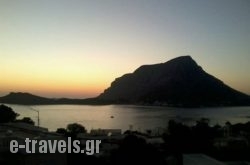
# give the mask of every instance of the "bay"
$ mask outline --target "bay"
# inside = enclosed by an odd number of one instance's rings
[[[78,105],[41,105],[31,106],[6,104],[21,116],[17,118],[27,117],[31,117],[37,124],[38,114],[35,110],[39,111],[40,126],[48,128],[50,131],[54,131],[58,128],[66,128],[67,124],[72,123],[78,123],[83,125],[88,130],[101,128],[106,129],[122,129],[122,131],[130,129],[141,131],[144,131],[148,129],[152,130],[162,128],[166,128],[169,120],[173,119],[177,121],[182,122],[188,125],[192,125],[196,123],[196,121],[202,118],[210,118],[210,125],[218,124],[223,125],[228,121],[232,123],[244,123],[250,121],[250,107],[227,107],[193,108],[179,108],[167,107],[147,106],[125,105],[108,105],[100,106]]]

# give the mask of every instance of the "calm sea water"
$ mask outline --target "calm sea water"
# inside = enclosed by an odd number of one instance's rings
[[[37,119],[38,113],[31,110],[34,109],[40,111],[40,126],[49,128],[49,130],[53,131],[60,127],[65,128],[67,124],[76,122],[82,124],[87,130],[101,128],[118,128],[124,131],[131,127],[135,130],[144,131],[147,129],[166,128],[167,124],[170,119],[174,119],[182,122],[189,125],[195,124],[195,120],[196,121],[203,117],[210,118],[210,125],[219,124],[224,125],[225,121],[230,121],[232,123],[242,123],[250,121],[250,107],[231,107],[221,108],[223,107],[215,108],[192,108],[188,109],[182,108],[158,107],[146,106],[120,105],[91,106],[85,105],[44,105],[34,106],[12,105],[9,104],[10,107],[16,112],[20,114],[19,118],[26,117],[24,116],[31,117],[37,123]]]

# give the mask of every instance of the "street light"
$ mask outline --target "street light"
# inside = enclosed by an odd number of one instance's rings
[[[31,108],[29,109],[38,113],[37,124],[38,122],[38,128],[40,125],[40,120],[39,115],[39,111],[31,107],[28,108]]]

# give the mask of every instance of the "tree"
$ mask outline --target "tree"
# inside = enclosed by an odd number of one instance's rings
[[[35,122],[29,117],[23,117],[22,119],[16,120],[16,122],[20,122],[29,124],[34,125],[35,125]]]
[[[62,134],[65,135],[67,134],[67,130],[64,128],[57,128],[56,133]]]
[[[80,125],[82,124],[75,123],[71,123],[73,124],[68,124],[67,126],[67,130],[70,135],[75,136],[79,133],[86,133],[87,131],[84,126]]]
[[[2,104],[1,106],[0,104],[0,123],[4,123],[11,122],[15,121],[17,116],[18,116],[20,115],[16,113],[12,110],[13,109],[9,107]]]

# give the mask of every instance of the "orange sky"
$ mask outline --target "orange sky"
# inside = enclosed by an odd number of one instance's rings
[[[220,79],[230,86],[250,95],[250,54],[250,20],[250,6],[247,0],[238,1],[232,0],[208,1],[193,0],[187,1],[153,1],[149,0],[127,1],[114,0],[106,1],[95,0],[79,1],[54,0],[33,1],[27,0],[0,0],[0,7],[0,85],[0,96],[13,92],[27,92],[48,97],[62,97],[83,98],[97,96],[107,88],[114,79],[126,73],[132,72],[141,65],[165,62],[175,57],[183,55],[191,55],[204,70]]]

